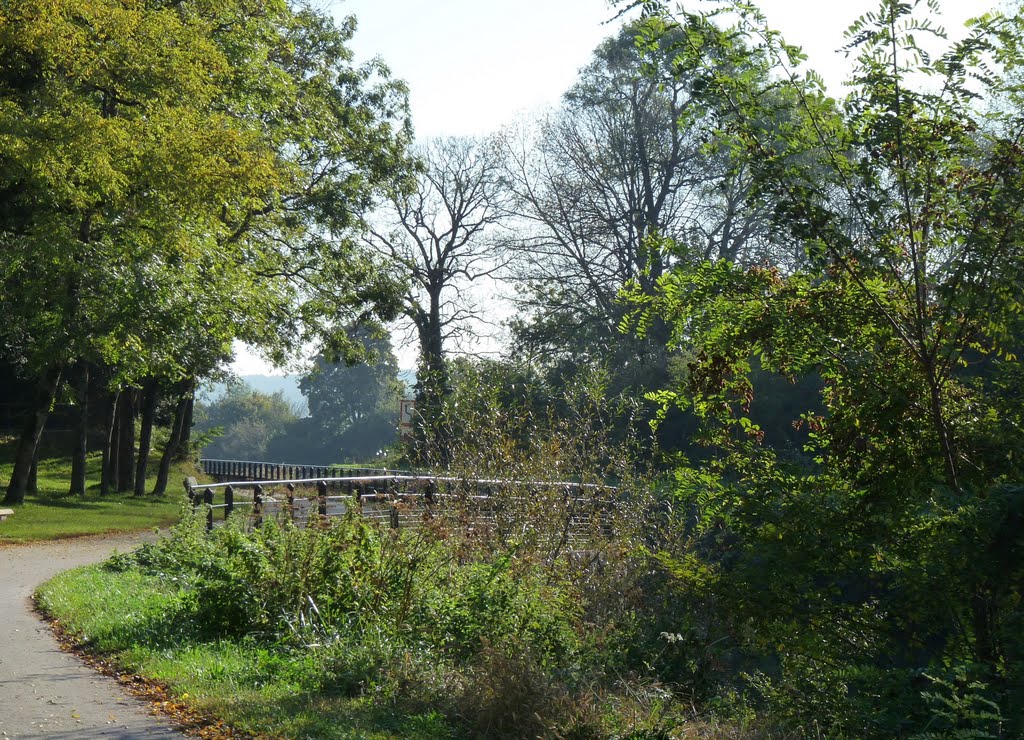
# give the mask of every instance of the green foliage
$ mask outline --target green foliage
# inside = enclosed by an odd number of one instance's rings
[[[120,624],[111,636],[93,635],[105,649],[162,650],[181,648],[182,635],[205,641],[239,640],[268,647],[281,664],[265,666],[277,681],[290,671],[305,689],[390,702],[413,714],[429,706],[445,711],[449,728],[462,722],[479,661],[517,661],[550,683],[553,676],[581,670],[582,636],[569,583],[511,555],[502,560],[460,562],[459,550],[433,534],[389,531],[351,515],[325,526],[305,529],[270,524],[250,534],[231,524],[205,535],[202,515],[185,517],[169,538],[108,562],[105,567],[130,579],[153,578],[174,594],[159,620],[150,610],[132,612],[145,621],[145,627]],[[302,654],[311,661],[312,671],[295,661]]]
[[[0,171],[0,239],[9,258],[0,269],[5,356],[31,377],[84,358],[114,367],[123,381],[158,374],[175,379],[210,371],[229,350],[232,339],[246,339],[280,361],[298,342],[327,337],[345,343],[339,319],[393,314],[394,288],[368,256],[355,248],[351,230],[371,203],[405,168],[404,89],[388,80],[381,64],[353,67],[347,45],[355,25],[350,19],[340,28],[312,9],[277,2],[253,6],[232,0],[150,4],[128,0],[27,2],[12,0],[0,7],[0,53],[5,71],[0,79],[0,139],[5,156]]]
[[[885,737],[912,732],[986,733],[1021,715],[1019,568],[1011,557],[1022,545],[1018,526],[1023,442],[1009,378],[1019,378],[1022,295],[1020,214],[1024,204],[1019,110],[987,112],[978,101],[1011,94],[1014,86],[996,65],[1018,65],[1019,22],[992,15],[975,23],[966,39],[936,57],[921,45],[925,36],[942,34],[910,4],[885,1],[850,27],[850,49],[859,53],[854,90],[841,107],[823,96],[816,81],[783,76],[770,92],[759,81],[720,64],[718,53],[704,56],[707,81],[718,101],[719,136],[730,142],[733,160],[755,173],[755,202],[773,206],[776,232],[803,246],[808,262],[797,268],[721,261],[679,265],[650,292],[633,294],[640,330],[669,322],[672,345],[692,354],[684,384],[653,396],[667,408],[684,407],[698,416],[710,458],[704,467],[677,469],[677,537],[658,557],[688,603],[722,621],[723,659],[733,650],[732,681],[741,671],[769,711],[803,733],[815,725],[833,733]],[[756,373],[773,373],[792,382],[820,381],[820,400],[791,421],[806,433],[803,455],[782,455],[764,445],[764,431],[753,418]],[[784,59],[791,51],[746,7],[733,34],[759,39],[766,56]],[[679,26],[719,34],[708,16],[683,14]],[[677,25],[668,15],[657,15],[647,29],[654,38]],[[961,678],[930,692],[925,677],[951,673]],[[691,32],[679,41],[681,55],[703,53]],[[913,84],[920,71],[938,84]],[[683,255],[686,245],[664,245]]]
[[[645,431],[637,421],[639,403],[627,396],[609,394],[610,372],[588,368],[554,388],[530,368],[496,360],[461,360],[449,364],[451,390],[438,414],[434,435],[425,440],[422,456],[434,469],[462,473],[470,477],[598,482],[633,478],[638,468],[636,457],[647,439],[639,437]]]
[[[233,383],[228,385],[224,396],[208,404],[198,406],[196,416],[196,433],[209,433],[215,437],[204,446],[203,453],[206,457],[221,459],[266,460],[268,449],[275,438],[288,435],[298,420],[297,411],[285,401],[280,391],[273,394],[267,394],[253,390],[243,383]]]
[[[397,421],[401,391],[397,362],[390,343],[386,338],[376,337],[363,328],[350,331],[353,343],[361,347],[363,356],[357,364],[352,364],[353,358],[334,358],[330,361],[323,357],[316,358],[313,369],[300,379],[300,389],[307,398],[310,412],[309,433],[304,460],[320,455],[320,460],[343,460],[355,462],[371,459],[397,441]],[[298,459],[294,454],[279,459]]]
[[[355,515],[348,516],[325,528],[302,529],[271,524],[250,534],[230,524],[207,536],[202,533],[203,518],[189,515],[168,540],[141,548],[133,560],[148,574],[178,579],[189,588],[184,602],[210,634],[234,636],[264,632],[302,644],[337,639],[347,631],[395,629],[394,638],[416,635],[457,658],[475,654],[485,642],[498,642],[500,635],[523,643],[557,665],[569,660],[579,648],[578,638],[567,622],[573,615],[561,588],[510,555],[494,562],[459,564],[456,551],[424,532],[404,534],[383,529]],[[122,557],[115,566],[122,570],[127,562]]]
[[[197,407],[195,432],[210,436],[201,446],[206,458],[268,460],[313,464],[335,461],[365,462],[379,456],[396,441],[399,389],[396,361],[387,340],[374,338],[367,329],[351,330],[346,339],[352,346],[346,362],[327,362],[322,356],[317,358],[312,369],[299,380],[299,388],[308,400],[309,416],[299,417],[300,411],[285,401],[280,392],[270,394],[257,391],[238,381],[228,383],[224,395]]]
[[[160,677],[244,730],[278,736],[348,736],[331,724],[405,736],[415,724],[430,736],[664,737],[683,720],[673,681],[710,673],[701,655],[677,650],[660,634],[680,622],[665,618],[665,604],[679,601],[662,571],[655,569],[641,543],[659,540],[663,512],[653,511],[650,492],[627,448],[609,440],[606,419],[625,409],[603,398],[603,378],[595,377],[565,401],[565,420],[516,406],[523,388],[511,384],[487,385],[488,376],[468,362],[453,366],[456,383],[443,419],[460,465],[448,471],[453,482],[431,517],[416,528],[389,529],[353,513],[305,528],[270,521],[249,533],[241,516],[206,534],[204,512],[186,515],[170,537],[107,564],[107,584],[88,583],[94,593],[117,591],[119,595],[94,597],[89,616],[79,620],[62,609],[64,623],[89,635],[94,647],[140,663],[139,672]],[[142,594],[158,589],[162,609],[155,618],[149,606],[119,607],[126,616],[115,620],[103,603],[120,604],[125,583]],[[484,475],[502,478],[485,505],[457,480]],[[620,487],[567,495],[560,482],[597,482],[610,475]],[[66,597],[46,596],[47,604],[63,604]],[[692,623],[693,635],[709,625]],[[357,706],[362,719],[351,724]]]
[[[987,685],[978,681],[968,681],[960,669],[949,680],[926,675],[935,687],[933,691],[922,692],[922,696],[932,707],[932,716],[927,731],[914,736],[915,740],[934,738],[998,738],[1002,736],[1002,730],[1005,720],[1002,716],[998,704],[986,695]]]

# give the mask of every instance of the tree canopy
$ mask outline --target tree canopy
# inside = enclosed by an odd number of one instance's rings
[[[317,11],[280,2],[253,4],[241,1],[145,3],[137,0],[26,2],[11,0],[0,5],[0,152],[0,241],[7,257],[0,268],[4,355],[29,377],[56,378],[78,360],[104,362],[127,382],[155,374],[174,378],[209,372],[239,338],[279,361],[304,342],[316,341],[333,349],[352,349],[343,327],[355,319],[370,323],[393,315],[398,306],[395,284],[358,245],[354,230],[374,200],[402,181],[408,132],[403,86],[388,80],[379,62],[356,68],[346,45],[356,25],[350,17],[341,28]],[[24,473],[20,455],[14,478]]]
[[[924,673],[941,689],[969,680],[1008,717],[1021,717],[1018,568],[1006,558],[1019,549],[1022,430],[1017,404],[1022,301],[1021,219],[1024,197],[1021,108],[991,105],[1016,96],[1020,19],[991,15],[975,20],[966,38],[934,54],[927,39],[945,35],[915,4],[886,0],[851,26],[847,43],[858,59],[851,93],[840,104],[825,97],[817,79],[779,75],[775,93],[707,59],[708,80],[721,102],[719,136],[753,174],[755,200],[772,208],[774,230],[803,246],[807,261],[797,268],[721,260],[678,266],[663,276],[654,291],[635,290],[641,329],[653,318],[670,323],[673,343],[694,353],[685,384],[657,398],[692,409],[703,420],[703,440],[714,453],[707,466],[679,468],[677,497],[691,519],[689,549],[665,555],[665,562],[688,595],[719,602],[733,629],[745,623],[751,631],[737,645],[749,655],[772,655],[780,670],[752,681],[778,709],[853,733],[887,735],[927,714],[928,692],[880,696],[897,682]],[[820,409],[809,409],[792,421],[806,430],[806,460],[793,464],[762,444],[763,431],[748,416],[757,389],[750,383],[754,364],[787,378],[821,377]],[[753,37],[780,62],[798,53],[765,28],[764,19],[751,9],[734,29],[720,30],[710,15],[654,13],[645,28],[645,39],[688,28],[677,43],[697,54],[708,38]]]

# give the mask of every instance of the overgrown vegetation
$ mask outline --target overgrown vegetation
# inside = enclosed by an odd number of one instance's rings
[[[785,76],[775,81],[734,73],[721,59],[749,54],[734,38],[755,39],[765,59],[792,62],[799,57],[750,9],[733,33],[721,32],[712,15],[666,13],[657,2],[644,34],[647,44],[681,32],[679,55],[704,74],[706,87],[718,102],[719,136],[756,184],[752,202],[773,205],[775,231],[804,246],[804,264],[744,265],[725,260],[678,266],[661,278],[655,291],[634,290],[638,328],[672,326],[672,344],[693,354],[684,383],[655,395],[667,407],[684,406],[701,420],[701,441],[710,452],[704,464],[676,466],[677,542],[659,554],[690,614],[701,615],[713,630],[693,643],[731,652],[735,663],[716,682],[742,688],[752,705],[786,728],[857,737],[1004,737],[1024,733],[1021,578],[1024,430],[1019,409],[1024,195],[1020,74],[1020,18],[990,14],[975,21],[965,39],[935,51],[945,35],[917,3],[885,2],[850,27],[848,48],[857,55],[851,94],[840,105],[825,96],[816,77]],[[808,408],[792,422],[808,431],[804,459],[788,459],[763,442],[763,430],[747,416],[757,391],[751,380],[754,365],[785,378],[821,378],[820,409]],[[662,242],[667,251],[685,253],[686,244]]]
[[[467,380],[461,386],[459,409],[475,404],[480,416],[461,415],[460,440],[448,437],[466,468],[448,470],[454,480],[467,477],[460,471],[505,472],[484,504],[474,488],[457,486],[417,529],[392,529],[354,514],[303,528],[270,522],[248,533],[241,517],[207,535],[202,514],[186,516],[167,539],[94,568],[61,576],[40,591],[41,603],[93,649],[108,653],[137,671],[171,683],[175,692],[245,731],[288,737],[425,736],[606,737],[610,735],[659,736],[681,720],[684,707],[669,687],[658,680],[647,660],[672,648],[660,635],[657,617],[665,579],[651,575],[642,544],[652,533],[649,485],[637,476],[626,449],[601,443],[600,416],[615,412],[600,399],[598,386],[580,390],[572,435],[557,424],[546,428]],[[616,471],[623,495],[593,489],[586,501],[568,497],[561,486],[539,486],[531,481],[580,481],[590,473]]]

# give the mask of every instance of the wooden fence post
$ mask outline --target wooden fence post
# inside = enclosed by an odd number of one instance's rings
[[[286,484],[287,495],[287,516],[289,522],[294,522],[294,497],[295,485],[291,483]]]
[[[214,495],[211,488],[207,487],[204,492],[203,497],[203,501],[207,508],[207,531],[212,531],[213,527],[213,509]]]
[[[256,527],[261,526],[263,521],[262,513],[263,507],[263,487],[258,484],[253,487],[253,509],[255,524]]]
[[[225,489],[225,509],[224,518],[226,521],[233,512],[234,506],[234,490],[232,486],[228,485]]]
[[[327,517],[327,494],[328,486],[325,480],[321,480],[317,483],[318,497],[318,514],[322,517]]]
[[[385,492],[388,496],[390,508],[390,524],[393,529],[398,529],[400,525],[399,512],[399,508],[398,504],[400,499],[395,481],[390,480],[385,482]]]
[[[184,479],[183,483],[188,500],[194,511],[198,502],[196,499],[195,489],[197,488],[198,484],[195,478],[190,476]]]

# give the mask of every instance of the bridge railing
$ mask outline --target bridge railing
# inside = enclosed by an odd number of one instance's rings
[[[222,521],[244,511],[254,527],[271,517],[306,526],[353,511],[366,518],[379,521],[393,528],[419,527],[426,521],[456,512],[463,525],[478,527],[483,524],[496,527],[515,519],[517,514],[539,503],[547,508],[541,518],[567,540],[575,540],[599,530],[606,536],[611,534],[611,525],[618,495],[617,488],[602,485],[555,481],[527,481],[492,479],[471,479],[431,475],[389,473],[381,474],[228,481],[201,485],[193,479],[186,479],[185,488],[194,509],[205,508],[207,530],[213,529],[218,519]]]
[[[199,466],[205,474],[218,480],[253,481],[263,481],[293,479],[314,479],[337,478],[348,476],[384,475],[408,472],[379,468],[344,466],[339,465],[329,466],[251,461],[214,459],[202,458]]]

